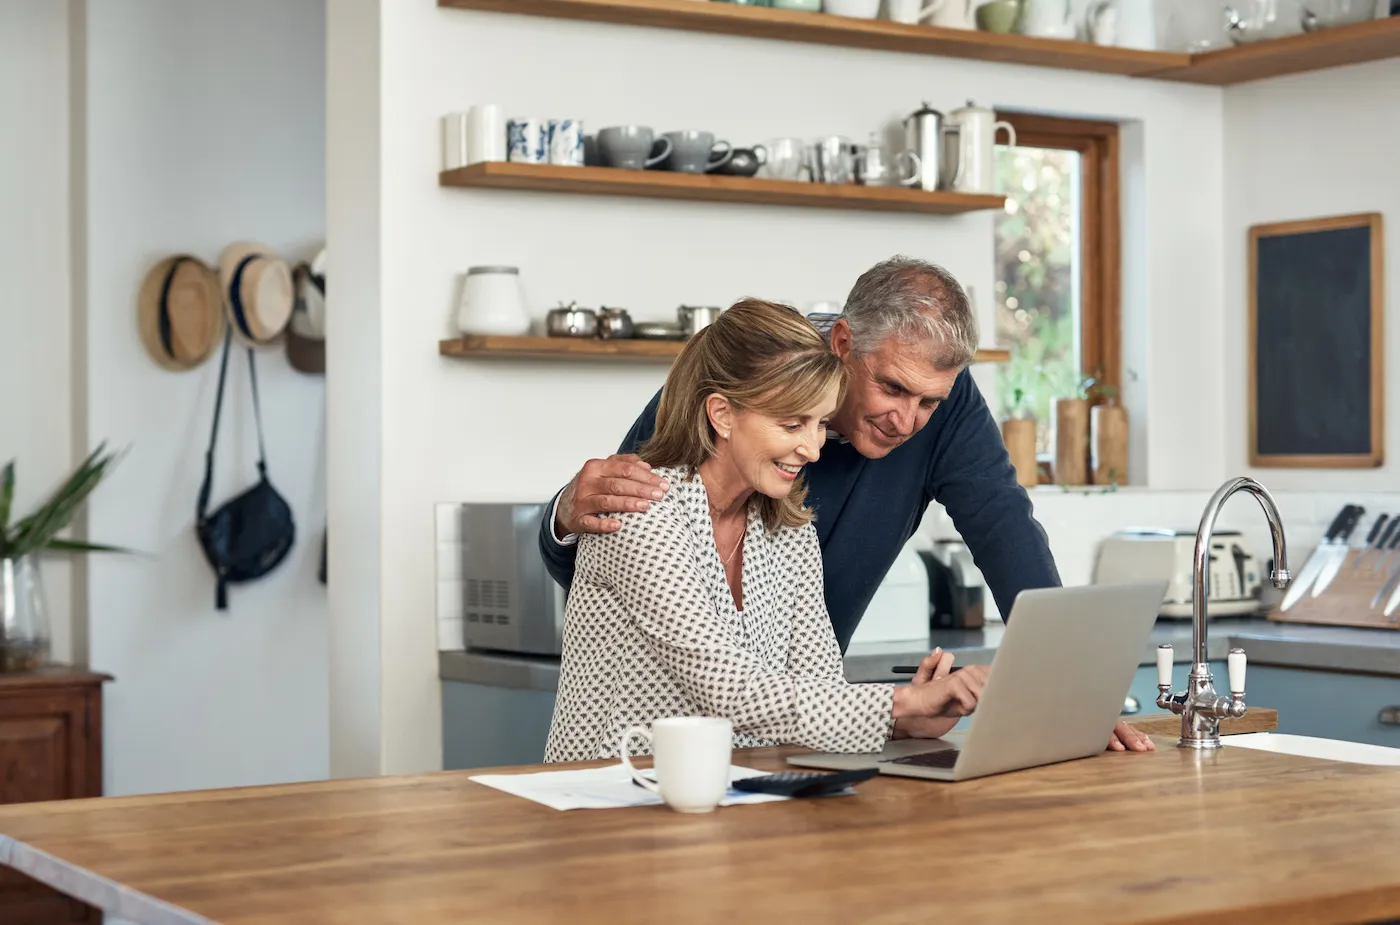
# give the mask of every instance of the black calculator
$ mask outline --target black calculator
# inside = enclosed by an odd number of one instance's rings
[[[809,772],[783,772],[735,780],[731,785],[735,790],[792,797],[808,797],[829,795],[844,791],[850,785],[876,776],[879,769],[872,767],[833,773]]]

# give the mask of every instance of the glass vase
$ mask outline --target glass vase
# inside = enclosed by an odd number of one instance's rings
[[[0,558],[0,674],[35,670],[48,662],[50,650],[50,630],[46,599],[44,594],[38,561],[33,555],[14,558]]]

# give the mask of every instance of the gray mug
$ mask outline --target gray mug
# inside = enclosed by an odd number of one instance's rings
[[[728,163],[734,154],[729,141],[716,142],[712,132],[688,130],[667,132],[663,137],[671,142],[671,152],[664,165],[665,169],[680,172],[696,174],[719,168]],[[717,155],[715,149],[721,146],[722,150]]]
[[[651,128],[643,126],[629,125],[604,128],[597,133],[598,153],[603,165],[623,169],[640,170],[658,165],[671,154],[672,144],[668,138],[655,139]],[[651,157],[654,145],[660,145],[660,153]]]

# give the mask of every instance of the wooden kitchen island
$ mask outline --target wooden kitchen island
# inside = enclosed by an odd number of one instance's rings
[[[212,921],[250,925],[510,922],[645,923],[1144,922],[1240,923],[1375,922],[1400,918],[1400,769],[1330,762],[1233,747],[1205,754],[1181,750],[1161,736],[1154,754],[1114,754],[955,784],[880,777],[863,783],[855,796],[721,808],[712,814],[687,817],[662,807],[561,812],[470,782],[466,771],[214,791],[0,807],[0,860],[133,921],[158,925]],[[736,751],[735,764],[777,770],[787,749]]]

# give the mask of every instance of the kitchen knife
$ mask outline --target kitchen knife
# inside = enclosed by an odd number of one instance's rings
[[[1393,537],[1389,540],[1383,539],[1377,548],[1378,552],[1384,550],[1370,567],[1370,572],[1374,574],[1383,570],[1388,563],[1391,555],[1391,551],[1394,547],[1394,541]],[[1400,514],[1392,519],[1391,525],[1387,529],[1388,534],[1392,532],[1400,533]]]
[[[1330,559],[1331,548],[1353,508],[1347,504],[1336,516],[1329,527],[1323,539],[1313,551],[1302,569],[1294,580],[1280,605],[1280,611],[1286,611],[1300,599]]]
[[[1383,613],[1385,617],[1390,618],[1400,604],[1400,584],[1397,584],[1386,604]],[[1393,617],[1391,622],[1395,622]]]
[[[1400,575],[1400,567],[1396,567],[1385,580],[1371,601],[1370,608],[1375,609],[1379,602],[1388,594]],[[1386,558],[1389,558],[1390,554],[1400,543],[1400,530],[1397,530],[1387,546]]]
[[[1331,557],[1320,573],[1311,591],[1311,596],[1315,598],[1325,590],[1340,569],[1349,551],[1348,539],[1366,509],[1360,506],[1354,506],[1343,526],[1336,546],[1329,551]]]
[[[1400,516],[1391,517],[1375,541],[1353,562],[1353,570],[1359,570],[1360,563],[1363,559],[1377,555],[1385,546],[1400,523]],[[1386,515],[1382,515],[1381,520],[1385,520]]]

